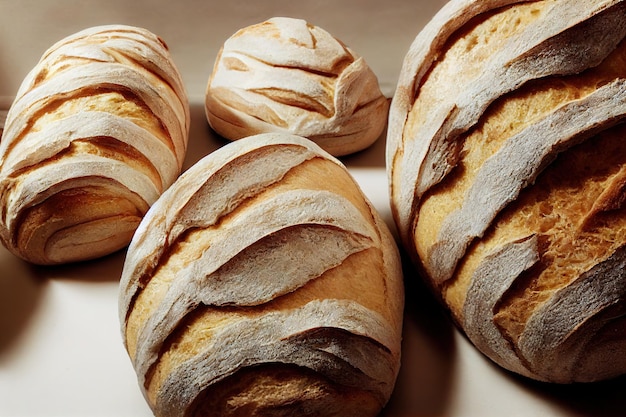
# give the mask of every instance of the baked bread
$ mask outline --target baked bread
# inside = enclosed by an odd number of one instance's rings
[[[235,140],[258,133],[275,132],[291,133],[309,138],[334,156],[342,156],[367,148],[381,136],[387,120],[388,102],[380,90],[377,78],[364,59],[324,30],[301,19],[275,17],[264,22],[241,29],[225,42],[218,55],[206,91],[206,111],[208,122],[217,133],[230,140]]]
[[[535,379],[563,383],[600,380],[623,374],[626,370],[626,212],[624,208],[626,176],[626,2],[566,0],[522,2],[518,1],[453,0],[447,4],[417,36],[405,59],[390,110],[387,155],[392,210],[403,244],[422,273],[472,342],[491,359],[507,369]]]
[[[386,225],[342,164],[307,139],[282,133],[267,133],[233,142],[208,155],[186,171],[146,214],[129,247],[120,285],[120,316],[123,338],[147,401],[157,417],[169,416],[294,415],[323,416],[340,415],[375,416],[390,397],[399,368],[403,302],[403,284],[398,249]]]
[[[4,245],[17,256],[37,264],[56,264],[91,259],[111,253],[126,246],[146,210],[180,174],[187,146],[190,117],[186,93],[180,76],[163,41],[143,28],[115,25],[92,27],[69,36],[52,46],[25,78],[8,113],[0,147],[0,237]]]

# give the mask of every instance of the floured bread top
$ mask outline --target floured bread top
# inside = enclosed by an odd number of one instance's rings
[[[93,258],[110,253],[127,245],[136,226],[147,209],[180,174],[186,151],[190,118],[188,101],[181,77],[172,61],[168,48],[160,38],[147,30],[129,26],[113,25],[90,28],[69,36],[53,45],[25,78],[8,113],[0,145],[0,238],[11,251],[29,261],[42,264],[54,264]]]
[[[475,344],[495,361],[515,371],[539,379],[563,382],[600,379],[626,372],[626,360],[612,353],[626,345],[621,316],[626,295],[626,278],[623,267],[626,249],[625,181],[626,163],[626,2],[613,0],[478,1],[461,0],[449,2],[418,36],[406,57],[390,113],[387,159],[392,209],[404,244]]]
[[[302,406],[311,409],[311,415],[332,415],[331,410],[345,409],[362,416],[376,416],[391,394],[399,367],[403,303],[403,282],[398,250],[388,229],[343,165],[310,141],[298,136],[272,133],[249,137],[229,144],[202,159],[181,176],[145,216],[129,248],[120,285],[120,318],[125,343],[147,399],[157,416],[193,415],[193,410],[205,407],[214,415],[236,415],[243,410],[291,410],[297,415]],[[290,378],[275,380],[275,372]]]
[[[367,148],[382,134],[387,119],[388,101],[381,92],[376,76],[362,58],[323,29],[299,19],[276,17],[262,23],[241,29],[225,42],[218,56],[207,86],[206,99],[206,110],[209,123],[221,135],[231,140],[263,132],[285,132],[307,137],[335,156],[348,154]]]

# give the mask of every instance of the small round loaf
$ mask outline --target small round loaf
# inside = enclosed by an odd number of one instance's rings
[[[241,29],[225,42],[218,55],[206,90],[206,111],[208,122],[217,133],[230,140],[235,140],[258,133],[279,132],[296,134],[310,139],[334,156],[346,155],[367,148],[381,136],[387,120],[388,101],[381,92],[377,78],[364,59],[324,30],[301,19],[277,17],[261,23]]]
[[[232,416],[239,415],[376,416],[391,396],[399,368],[404,292],[398,249],[387,227],[343,165],[306,138],[280,133],[267,133],[232,142],[204,158],[184,173],[147,213],[130,244],[120,283],[120,318],[124,341],[145,397],[156,416]]]
[[[95,258],[114,252],[128,245],[134,231],[150,205],[171,185],[181,172],[187,145],[190,118],[187,97],[181,78],[164,42],[154,34],[142,28],[113,25],[93,27],[74,34],[54,44],[25,78],[8,113],[0,146],[0,237],[4,245],[17,256],[36,264],[58,264]]]
[[[493,361],[510,370],[535,379],[560,383],[595,381],[626,373],[626,95],[626,1],[568,0],[547,1],[455,0],[448,3],[417,36],[405,59],[397,89],[390,108],[387,155],[392,210],[403,244],[420,270],[470,340]]]

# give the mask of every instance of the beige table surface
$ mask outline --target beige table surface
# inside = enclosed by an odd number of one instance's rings
[[[259,1],[204,1],[62,0],[56,1],[0,0],[0,113],[9,106],[19,84],[47,47],[62,37],[89,26],[113,23],[131,24],[152,30],[166,41],[183,76],[192,104],[192,126],[186,167],[225,143],[208,129],[202,103],[205,87],[219,46],[236,30],[277,15],[303,18],[336,36],[365,58],[379,78],[383,92],[391,98],[404,55],[417,33],[446,1],[440,0],[325,0],[304,2],[293,0]],[[121,252],[93,262],[56,267],[36,267],[22,262],[0,247],[0,417],[78,416],[135,417],[150,416],[122,344],[117,315],[118,282],[125,254]],[[626,416],[626,379],[588,385],[560,386],[542,384],[515,377],[492,365],[456,330],[420,282],[409,265],[405,274],[407,289],[402,368],[393,397],[382,415],[387,416]],[[368,150],[342,159],[392,229],[384,164],[384,136]]]

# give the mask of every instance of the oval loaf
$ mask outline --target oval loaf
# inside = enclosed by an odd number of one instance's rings
[[[398,249],[385,223],[342,164],[306,138],[271,132],[230,143],[205,157],[184,173],[147,213],[130,244],[120,283],[120,318],[124,341],[146,399],[156,416],[304,415],[317,416],[343,415],[376,416],[390,397],[399,368],[404,292]]]
[[[206,112],[209,123],[215,131],[229,140],[233,140],[259,133],[274,132],[292,133],[312,140],[334,156],[346,155],[367,148],[381,136],[387,120],[388,101],[379,88],[377,77],[362,58],[326,31],[303,20],[284,17],[275,17],[264,22],[241,29],[225,42],[217,57],[206,91]]]
[[[404,246],[465,333],[480,350],[503,367],[534,379],[563,383],[600,380],[626,373],[626,129],[626,2],[613,0],[478,1],[454,0],[445,5],[416,38],[405,59],[390,111],[387,152],[392,211]]]
[[[127,245],[140,220],[149,207],[180,174],[187,145],[190,117],[186,93],[180,76],[163,41],[146,29],[116,25],[93,27],[71,35],[52,46],[25,78],[8,113],[0,146],[0,237],[4,245],[17,256],[37,264],[56,264],[94,258],[111,253]]]

